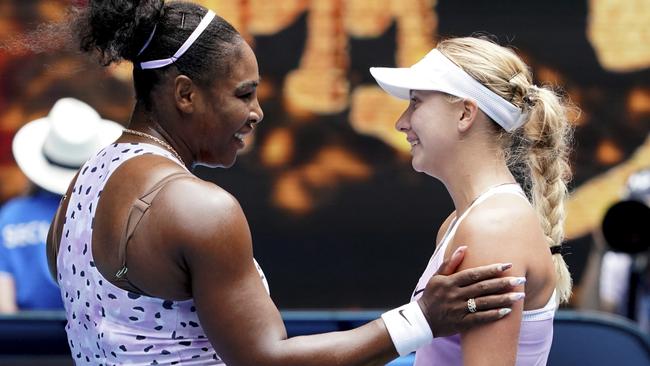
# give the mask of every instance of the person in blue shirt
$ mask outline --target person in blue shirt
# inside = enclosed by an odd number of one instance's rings
[[[7,203],[0,212],[0,312],[12,312],[20,310],[43,309],[62,309],[62,303],[58,288],[48,274],[46,262],[46,253],[44,247],[49,225],[58,205],[61,196],[36,187],[28,196],[15,198]]]
[[[77,170],[92,154],[121,134],[121,126],[114,122],[102,119],[94,109],[81,101],[71,98],[64,98],[57,101],[47,116],[28,123],[19,130],[13,140],[12,149],[17,165],[30,181],[31,186],[27,195],[9,200],[0,210],[0,314],[26,310],[52,310],[63,309],[59,288],[49,275],[45,246],[48,230],[61,198]]]

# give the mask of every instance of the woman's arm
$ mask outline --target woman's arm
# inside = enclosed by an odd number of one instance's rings
[[[288,339],[280,313],[264,288],[254,264],[250,232],[243,212],[233,197],[214,186],[193,190],[177,203],[176,210],[185,213],[178,218],[169,236],[181,244],[183,258],[192,277],[192,291],[202,325],[214,347],[227,364],[238,365],[382,365],[398,356],[383,321],[379,319],[354,330],[293,338]],[[464,298],[489,292],[498,293],[512,289],[507,279],[491,280],[478,285],[466,285],[502,273],[494,265],[448,276],[433,276],[420,304],[436,335],[450,334],[477,324],[495,320],[501,317],[496,309],[509,306],[511,301],[507,295],[493,296],[486,305],[496,310],[474,314],[468,317],[464,310]]]
[[[509,275],[523,277],[527,276],[531,257],[538,261],[551,260],[550,255],[534,211],[517,197],[496,200],[488,200],[468,214],[459,227],[454,239],[454,243],[469,243],[468,253],[460,268],[467,268],[497,261],[507,261],[514,264]],[[461,333],[461,342],[464,365],[515,365],[517,348],[524,304],[521,300],[512,307],[512,313],[503,320],[479,326]],[[524,293],[524,284],[516,287],[515,291]]]

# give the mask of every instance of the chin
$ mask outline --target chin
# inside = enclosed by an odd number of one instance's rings
[[[197,161],[195,165],[206,166],[204,167],[215,168],[229,168],[233,166],[235,164],[236,160],[236,156],[231,159],[224,160],[220,161],[212,161],[206,162],[204,161],[198,162]]]
[[[420,162],[415,158],[413,158],[412,161],[412,168],[417,172],[423,172],[424,169],[422,163]]]

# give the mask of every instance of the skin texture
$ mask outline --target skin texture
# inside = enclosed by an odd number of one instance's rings
[[[494,195],[473,208],[461,223],[445,254],[446,259],[461,245],[468,245],[467,253],[460,268],[464,269],[495,262],[509,262],[514,264],[509,275],[527,277],[526,285],[517,287],[516,291],[525,293],[525,301],[514,304],[511,315],[501,321],[476,327],[460,333],[464,365],[515,365],[522,311],[541,308],[548,302],[555,286],[555,273],[550,252],[534,209],[521,198],[508,194]],[[443,93],[426,91],[413,91],[410,105],[397,122],[396,128],[406,134],[408,140],[416,143],[412,148],[412,163],[414,168],[442,181],[450,193],[456,208],[440,227],[437,240],[441,241],[453,218],[461,215],[482,192],[495,185],[515,182],[505,163],[499,147],[489,130],[491,121],[478,108],[475,102],[470,100],[452,100]]]
[[[376,320],[354,330],[288,339],[279,311],[265,290],[253,262],[252,239],[246,218],[236,198],[221,188],[187,173],[186,177],[170,182],[160,192],[129,243],[127,255],[130,281],[152,296],[175,300],[194,299],[202,326],[218,354],[230,365],[381,365],[398,356],[382,320]],[[171,75],[152,91],[153,106],[149,112],[137,104],[129,127],[166,140],[181,156],[187,166],[201,165],[227,167],[234,163],[237,150],[244,147],[234,134],[249,134],[264,116],[257,100],[255,87],[259,81],[257,63],[250,47],[242,41],[235,52],[227,75],[223,75],[208,88],[199,87],[185,75]],[[436,335],[444,335],[501,318],[497,309],[510,306],[512,301],[504,292],[511,290],[508,278],[492,279],[504,273],[500,265],[491,265],[454,274],[466,251],[462,248],[441,269],[444,275],[434,276],[419,303]],[[119,268],[117,247],[131,203],[162,178],[174,172],[184,172],[183,168],[164,157],[148,155],[130,159],[113,173],[102,192],[96,212],[91,251],[97,268],[109,282]],[[62,222],[51,230],[48,238],[50,269],[56,275],[56,259],[52,251],[61,235]],[[467,316],[465,302],[468,297],[478,297],[484,294],[499,294],[480,300],[480,309],[490,309]],[[148,139],[124,134],[117,142],[153,143]],[[66,211],[66,198],[56,215]],[[119,282],[121,288],[132,290]]]

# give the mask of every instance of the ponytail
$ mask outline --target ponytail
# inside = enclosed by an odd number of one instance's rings
[[[555,92],[545,87],[541,88],[532,85],[526,98],[531,106],[529,112],[529,119],[522,128],[523,139],[529,143],[526,153],[522,157],[529,173],[530,183],[530,193],[533,205],[537,212],[548,243],[549,247],[554,248],[561,245],[564,239],[564,230],[565,212],[564,203],[568,195],[567,184],[571,176],[571,170],[568,162],[569,144],[572,134],[572,128],[567,119],[567,108]],[[553,255],[557,278],[556,289],[561,302],[567,302],[571,295],[572,282],[568,268],[560,252]]]
[[[209,87],[216,79],[225,75],[238,51],[238,46],[243,40],[237,31],[223,18],[216,16],[185,53],[168,66],[145,71],[138,66],[144,61],[169,58],[181,47],[206,14],[209,9],[194,3],[179,1],[149,0],[89,0],[88,6],[77,10],[72,27],[82,51],[98,55],[99,62],[105,66],[125,60],[134,63],[133,74],[136,97],[148,110],[151,105],[150,91],[172,70],[172,75],[181,74],[187,76],[200,86]]]
[[[95,1],[91,0],[86,8],[80,10],[74,25],[80,44],[80,49],[85,52],[97,51],[100,63],[106,65],[123,60],[135,61],[138,52],[144,44],[151,33],[155,25],[161,17],[164,5],[164,0],[125,0]]]

